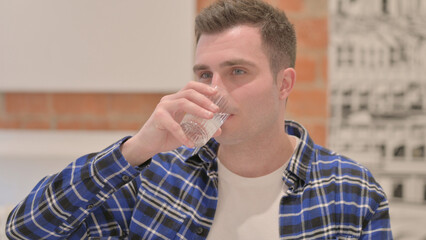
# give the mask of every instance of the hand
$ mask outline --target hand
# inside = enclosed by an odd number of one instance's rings
[[[168,151],[176,148],[182,145],[193,147],[193,143],[188,139],[181,128],[180,123],[186,112],[196,116],[208,119],[212,118],[214,113],[220,109],[207,97],[214,95],[217,90],[203,83],[191,81],[182,89],[176,93],[169,95],[163,97],[150,117],[136,135],[131,138],[122,145],[122,154],[131,165],[136,166],[141,164],[156,154],[160,152]]]

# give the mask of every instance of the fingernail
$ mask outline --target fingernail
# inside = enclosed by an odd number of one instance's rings
[[[214,111],[218,111],[219,109],[219,108],[216,104],[212,103],[210,106],[210,108]]]
[[[207,118],[208,117],[210,118],[213,117],[214,113],[210,112],[211,111],[206,111]]]

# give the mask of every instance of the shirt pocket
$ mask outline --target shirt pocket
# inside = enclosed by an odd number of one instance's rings
[[[87,239],[110,239],[114,240],[123,239],[127,239],[128,235],[128,229],[125,229],[120,226],[120,223],[116,221],[110,213],[106,211],[95,214],[94,213],[90,214],[86,221],[86,227]]]

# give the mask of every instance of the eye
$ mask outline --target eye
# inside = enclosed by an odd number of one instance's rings
[[[241,75],[246,73],[247,72],[241,69],[235,68],[237,69],[233,69],[232,72],[233,75]]]
[[[201,82],[206,82],[210,81],[210,80],[213,76],[214,75],[210,72],[204,72],[200,73],[198,78],[200,79],[197,79]]]
[[[208,72],[205,72],[200,74],[200,79],[207,79],[212,77],[212,73]]]

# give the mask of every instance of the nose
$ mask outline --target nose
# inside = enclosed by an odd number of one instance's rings
[[[221,88],[225,87],[223,85],[222,77],[219,74],[215,73],[214,73],[212,77],[210,85],[213,87],[217,87]]]

